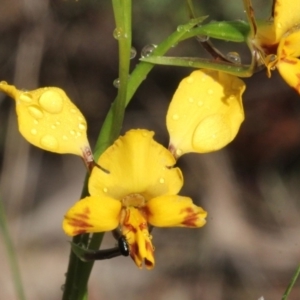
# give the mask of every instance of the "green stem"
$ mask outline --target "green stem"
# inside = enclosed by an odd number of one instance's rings
[[[118,137],[117,130],[113,130],[111,129],[117,125],[120,130],[120,124],[115,125],[117,121],[115,115],[119,113],[119,108],[114,107],[119,105],[123,107],[127,106],[135,92],[139,86],[154,66],[155,65],[144,62],[140,62],[136,67],[128,80],[128,72],[125,77],[124,69],[120,68],[120,72],[119,76],[120,80],[120,86],[117,97],[110,109],[105,119],[96,144],[94,155],[96,161],[103,152]],[[86,295],[86,289],[89,276],[93,266],[93,262],[83,262],[71,251],[65,287],[64,290],[63,300],[82,300]],[[164,55],[172,46],[177,44],[182,37],[196,24],[203,20],[204,19],[193,20],[183,27],[183,30],[177,31],[172,34],[153,51],[153,55]],[[121,1],[114,1],[114,10],[114,12],[118,19],[122,14],[120,10],[129,10],[129,1]],[[99,249],[103,237],[103,233],[98,233],[93,235],[89,244],[89,249]],[[88,244],[88,235],[84,234],[84,235],[74,237],[72,241],[76,244],[81,243],[83,246]],[[120,52],[120,61],[124,58],[129,48],[125,49],[122,55]],[[128,31],[130,27],[127,22],[129,22],[129,18],[123,22]],[[122,86],[122,81],[127,83],[126,87]],[[127,32],[127,38],[132,34]],[[123,3],[126,7],[121,6],[119,3]],[[127,12],[125,19],[129,15]],[[119,5],[119,9],[115,7]],[[126,89],[126,94],[125,94],[124,89]],[[125,100],[123,97],[126,95]]]
[[[129,75],[131,40],[131,0],[114,0],[112,1],[116,25],[116,29],[113,35],[117,38],[119,47],[119,76],[120,84],[117,96],[113,106],[112,107],[112,119],[110,124],[106,127],[101,136],[104,150],[119,136],[123,123],[126,101],[127,88]],[[69,264],[66,281],[64,288],[63,300],[80,300],[87,297],[87,283],[93,266],[93,262],[88,262],[88,263],[80,261],[76,255],[71,250]],[[98,249],[99,248],[103,238],[103,233],[94,235],[90,243],[89,242],[89,234],[84,234],[73,238],[73,242],[94,249]],[[82,195],[83,198],[88,195],[87,186],[88,177],[87,176]],[[95,159],[97,160],[99,156],[95,152]]]
[[[4,244],[6,248],[9,263],[12,273],[13,280],[15,287],[16,292],[18,300],[24,300],[26,299],[22,283],[19,269],[17,259],[16,253],[14,248],[13,243],[10,237],[3,205],[1,198],[0,200],[0,228],[3,236]]]
[[[300,273],[300,265],[299,265],[292,279],[283,295],[282,300],[287,300],[290,293]]]

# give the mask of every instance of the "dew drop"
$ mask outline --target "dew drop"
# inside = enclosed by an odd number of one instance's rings
[[[49,90],[47,91],[46,91],[41,95],[39,99],[39,103],[43,109],[52,114],[60,113],[63,107],[63,99],[59,93],[55,91]]]
[[[32,135],[36,135],[37,134],[37,130],[34,128],[32,129],[30,130],[32,131],[30,131]]]
[[[133,47],[131,47],[130,54],[130,59],[132,59],[136,57],[137,52],[135,48]]]
[[[277,27],[280,28],[282,28],[282,24],[281,23],[277,23]]]
[[[118,78],[113,81],[113,85],[114,87],[119,88],[120,86],[120,79]]]
[[[207,93],[210,95],[214,94],[213,93],[213,90],[212,89],[208,89]]]
[[[38,106],[35,106],[31,105],[33,106],[28,106],[27,108],[30,115],[35,118],[38,119],[42,119],[44,117],[44,113],[42,111]]]
[[[226,56],[227,59],[231,62],[235,64],[241,64],[241,59],[239,53],[235,52],[228,52]]]
[[[0,84],[2,85],[6,85],[9,84],[5,81],[1,81]]]
[[[65,135],[63,135],[62,138],[65,142],[66,141],[68,140],[68,137]]]
[[[58,147],[58,142],[56,138],[50,135],[46,135],[41,138],[40,143],[44,148],[51,150],[56,150]]]
[[[201,107],[202,105],[203,107],[203,101],[199,100],[201,101],[198,101],[197,105]]]
[[[103,188],[103,192],[106,193],[108,192],[108,188],[104,187],[106,188]]]
[[[142,136],[145,137],[149,136],[148,135],[148,133],[146,132],[142,132]]]
[[[73,129],[72,131],[71,129],[70,134],[74,136],[76,133]]]
[[[172,117],[173,120],[178,120],[179,119],[179,115],[178,114],[174,114]]]
[[[123,32],[122,28],[115,28],[113,32],[113,37],[118,40],[122,37],[123,33]]]
[[[86,125],[83,123],[79,123],[78,128],[83,131],[86,130]]]
[[[160,178],[159,181],[162,185],[165,181],[165,179],[164,178]]]
[[[192,61],[190,61],[188,62],[189,66],[193,66],[194,64],[194,62]]]
[[[179,25],[177,28],[177,32],[182,32],[184,30],[184,26],[183,25]]]
[[[189,76],[186,81],[188,82],[186,83],[193,83],[194,82],[194,78],[191,76]]]
[[[200,35],[202,36],[197,36],[196,39],[200,42],[205,42],[209,40],[209,37],[204,35]]]
[[[178,157],[182,155],[182,150],[180,149],[176,149],[176,156]]]
[[[56,121],[55,123],[56,125],[60,125],[62,123],[60,121]]]
[[[70,111],[70,112],[75,114],[77,111],[75,108],[71,108]]]
[[[26,92],[25,92],[21,94],[20,93],[19,99],[24,102],[28,103],[32,102],[32,95],[30,93]]]
[[[195,102],[194,101],[194,98],[193,97],[189,97],[188,101],[191,103]]]
[[[56,125],[52,124],[54,125],[51,125],[51,129],[56,129]]]
[[[141,57],[148,57],[150,56],[157,46],[158,45],[153,44],[149,44],[149,45],[144,46],[141,52]]]
[[[39,123],[38,120],[34,119],[33,123],[36,125]]]

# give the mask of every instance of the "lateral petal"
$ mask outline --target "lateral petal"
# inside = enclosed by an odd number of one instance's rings
[[[154,198],[149,201],[146,206],[144,211],[147,219],[150,224],[157,227],[200,227],[204,226],[206,222],[207,212],[200,207],[195,205],[190,198],[176,195],[172,196],[163,196]]]
[[[121,202],[117,200],[107,197],[90,196],[76,202],[73,207],[71,207],[64,217],[63,224],[63,229],[67,235],[72,236],[84,233],[89,233],[109,231],[114,229],[118,226],[119,222],[121,207]]]

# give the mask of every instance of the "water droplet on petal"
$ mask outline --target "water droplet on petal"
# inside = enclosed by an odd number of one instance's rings
[[[56,138],[50,135],[46,135],[42,137],[40,141],[41,145],[45,148],[49,150],[56,150],[58,147],[58,142]]]
[[[36,126],[38,123],[39,123],[35,118],[33,122]]]
[[[277,27],[280,28],[282,28],[282,24],[281,23],[277,23]]]
[[[241,59],[239,53],[235,52],[228,52],[226,56],[227,59],[231,62],[235,64],[241,64]]]
[[[70,111],[72,113],[76,113],[78,111],[74,108],[71,108]]]
[[[159,181],[162,185],[165,181],[165,179],[164,178],[160,178]]]
[[[106,193],[108,192],[108,190],[105,186],[105,188],[103,188],[103,192]]]
[[[60,121],[56,121],[55,123],[56,125],[60,125],[62,123]]]
[[[30,93],[26,92],[25,92],[21,94],[20,93],[19,99],[24,102],[28,103],[32,102],[32,95]]]
[[[179,119],[179,115],[178,114],[174,114],[172,117],[173,120],[178,120]]]
[[[200,42],[205,42],[209,40],[209,37],[204,35],[200,36],[197,36],[196,39]]]
[[[79,123],[78,128],[83,131],[86,130],[86,125],[83,123]]]
[[[148,133],[146,132],[142,132],[142,136],[145,137],[149,136],[148,135]]]
[[[113,81],[113,85],[114,87],[119,88],[120,86],[120,79],[118,78]]]
[[[201,101],[198,101],[197,105],[199,106],[203,106],[203,101],[199,100]]]
[[[0,84],[2,85],[6,85],[9,84],[5,81],[1,81]]]
[[[68,140],[68,137],[65,135],[63,135],[62,138],[65,142],[66,141]]]
[[[51,125],[51,129],[56,129],[56,125],[52,124],[54,125]]]
[[[182,155],[182,150],[180,149],[176,149],[176,156],[178,157]]]
[[[193,97],[189,97],[188,101],[191,103],[195,102],[194,101],[194,98]]]
[[[71,129],[70,134],[74,136],[76,133],[73,129],[72,131]]]
[[[137,52],[135,48],[133,47],[131,47],[130,54],[130,59],[132,59],[136,56]]]
[[[149,45],[144,46],[141,52],[141,57],[149,57],[155,49],[157,46],[158,45],[151,44]]]
[[[207,93],[210,95],[214,94],[213,93],[213,90],[212,89],[208,89]]]
[[[30,130],[32,131],[30,131],[32,135],[36,135],[37,134],[37,130],[34,128],[32,129]]]
[[[39,103],[44,110],[52,114],[60,113],[63,107],[63,99],[59,93],[55,91],[49,90],[47,91],[46,91],[41,95],[39,99]]]
[[[31,105],[33,106],[28,106],[28,108],[27,108],[30,115],[35,118],[38,119],[42,119],[44,117],[44,113],[42,111],[38,106],[35,106]]]
[[[189,76],[186,81],[188,83],[193,83],[194,82],[194,78],[191,76]]]

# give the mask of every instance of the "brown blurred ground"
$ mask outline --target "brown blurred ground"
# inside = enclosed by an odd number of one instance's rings
[[[185,185],[181,194],[190,196],[209,212],[208,224],[200,230],[176,229],[155,229],[153,233],[156,250],[156,268],[152,271],[138,270],[130,259],[120,258],[97,263],[90,282],[90,299],[105,299],[220,300],[257,300],[261,295],[266,300],[280,299],[300,259],[300,217],[299,210],[300,188],[300,97],[286,85],[275,71],[269,81],[263,71],[246,80],[247,88],[244,98],[246,119],[236,140],[222,151],[210,154],[184,156],[178,162],[185,175]],[[0,79],[15,84],[20,88],[32,89],[38,86],[58,86],[64,89],[82,111],[88,121],[90,142],[94,143],[105,116],[116,94],[112,81],[117,78],[118,63],[117,44],[112,35],[114,24],[110,1],[77,1],[1,0],[0,21]],[[61,298],[61,291],[68,262],[69,249],[68,238],[62,233],[61,224],[64,213],[79,197],[85,173],[84,167],[79,158],[67,155],[62,156],[44,152],[28,145],[18,133],[13,102],[0,94],[1,197],[4,201],[21,268],[28,300],[55,300]],[[168,103],[180,79],[192,70],[182,68],[156,67],[139,89],[127,111],[123,132],[130,128],[147,128],[155,131],[157,140],[166,145],[168,141],[165,118]],[[161,41],[179,25],[188,21],[183,1],[134,1],[133,44],[139,54],[132,61],[132,68],[137,64],[143,46]],[[199,15],[210,14],[213,20],[244,18],[242,1],[197,1]],[[0,242],[0,299],[15,299],[11,277],[3,244]],[[205,55],[196,41],[192,40],[172,49],[174,55],[191,56]],[[270,1],[252,1],[260,17],[266,16]],[[223,51],[235,51],[236,44],[222,43]],[[300,300],[300,289],[296,287],[289,300]],[[103,247],[111,247],[114,243],[110,235],[106,235]],[[242,57],[247,59],[248,52],[242,52]]]

